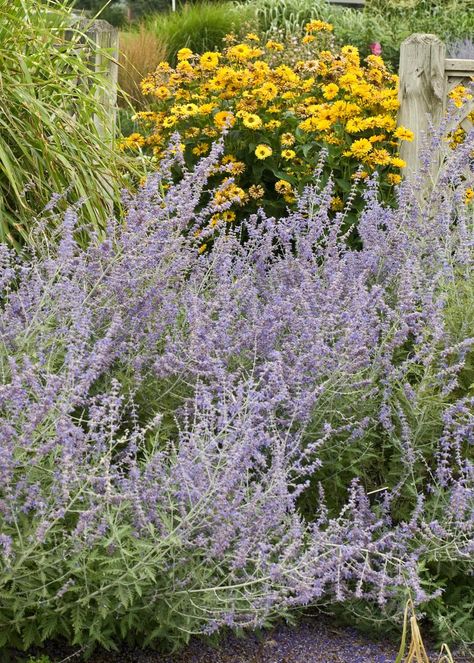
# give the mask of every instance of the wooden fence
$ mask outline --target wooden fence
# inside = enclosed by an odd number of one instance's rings
[[[417,171],[419,163],[419,154],[423,133],[428,130],[430,118],[435,125],[439,124],[446,111],[449,93],[458,85],[469,85],[474,76],[474,60],[466,60],[446,58],[446,46],[435,34],[416,34],[410,36],[402,43],[400,54],[399,124],[412,130],[416,134],[413,142],[401,142],[401,156],[407,162],[406,175]],[[474,110],[474,100],[465,106],[464,118],[461,123],[462,128],[467,129],[472,125],[467,116]]]
[[[107,122],[108,126],[104,128],[100,119],[96,118],[96,124],[100,134],[105,136],[113,134],[116,121],[118,82],[119,36],[119,30],[104,20],[93,20],[80,16],[76,16],[72,26],[71,37],[81,32],[86,35],[87,40],[79,40],[78,47],[84,47],[80,55],[89,61],[91,69],[103,76],[104,84],[100,92],[100,101],[108,118]]]

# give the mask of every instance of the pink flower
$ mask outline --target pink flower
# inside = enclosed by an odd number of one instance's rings
[[[377,56],[381,55],[382,51],[382,47],[380,43],[378,42],[374,42],[370,44],[370,50],[373,55],[377,55]]]

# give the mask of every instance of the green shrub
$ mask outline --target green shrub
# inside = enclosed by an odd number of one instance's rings
[[[304,24],[311,19],[319,19],[328,21],[334,25],[335,36],[340,44],[349,43],[357,47],[365,55],[371,43],[378,42],[382,43],[384,60],[392,63],[393,68],[398,67],[399,50],[401,42],[412,33],[417,32],[436,33],[439,37],[447,42],[471,36],[474,32],[474,16],[472,0],[402,0],[398,2],[382,0],[369,0],[364,11],[331,5],[325,0],[256,0],[251,3],[257,14],[260,30],[268,34],[281,31],[288,35],[299,32]]]
[[[148,19],[147,27],[156,33],[157,37],[168,44],[170,62],[176,62],[176,54],[182,47],[188,47],[195,52],[199,53],[220,48],[224,37],[232,31],[237,31],[254,16],[253,8],[249,5],[237,7],[229,3],[220,3],[205,2],[187,6],[174,13],[158,14]]]
[[[83,197],[87,222],[95,229],[101,228],[111,210],[102,202],[118,200],[120,186],[119,169],[126,167],[126,160],[113,150],[113,125],[100,100],[106,92],[106,82],[102,74],[93,72],[84,58],[78,57],[78,50],[88,43],[85,35],[72,27],[65,39],[65,29],[71,26],[71,9],[64,0],[47,0],[38,8],[37,0],[0,0],[0,240],[19,247],[30,232],[34,217],[45,207],[54,195],[66,193],[65,202],[73,202]]]

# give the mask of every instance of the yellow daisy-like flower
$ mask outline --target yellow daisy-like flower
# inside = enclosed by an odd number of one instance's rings
[[[141,134],[137,133],[132,133],[127,137],[122,140],[119,144],[120,149],[138,149],[144,146],[145,140]]]
[[[332,24],[319,20],[315,20],[306,24],[305,27],[306,32],[310,32],[323,31],[332,32],[334,28]]]
[[[242,62],[246,61],[252,57],[253,50],[246,44],[239,44],[230,48],[229,48],[227,52],[227,56],[231,59],[235,59]]]
[[[263,160],[267,158],[272,155],[273,152],[271,147],[265,144],[260,144],[255,148],[255,152],[254,152],[258,159]]]
[[[350,153],[357,158],[362,158],[366,156],[372,149],[372,143],[367,139],[360,139],[353,142],[350,148]]]
[[[234,114],[230,111],[220,111],[214,115],[214,124],[221,129],[227,126],[231,127],[234,125],[236,120]]]
[[[200,56],[199,63],[202,69],[207,70],[212,70],[216,68],[219,63],[219,59],[220,55],[216,52],[206,52]]]
[[[466,204],[467,204],[474,200],[474,189],[470,187],[466,189],[464,196],[464,200]]]
[[[167,116],[163,121],[163,127],[168,128],[170,128],[174,126],[177,122],[177,118],[174,116]]]
[[[169,89],[165,86],[159,86],[159,87],[153,90],[153,94],[159,99],[161,100],[165,100],[171,96],[171,93]]]
[[[322,86],[323,96],[326,100],[330,100],[334,99],[337,95],[339,90],[339,88],[336,84],[332,83],[325,85]]]
[[[201,156],[207,154],[209,150],[209,144],[205,143],[199,143],[192,149],[192,153],[197,156]]]
[[[236,218],[236,213],[230,210],[227,210],[221,213],[222,218],[225,222],[229,223],[233,222]]]
[[[265,128],[273,131],[273,130],[277,129],[281,126],[281,122],[278,120],[270,120],[264,124]]]
[[[243,119],[243,123],[245,127],[252,129],[258,129],[262,126],[262,122],[261,118],[257,115],[255,114],[249,113],[244,115]]]
[[[414,140],[414,132],[402,126],[399,126],[395,131],[393,135],[400,140],[411,142]]]
[[[207,115],[211,113],[216,107],[216,105],[213,101],[208,103],[202,104],[199,108],[199,113],[202,115]]]
[[[342,198],[338,196],[336,196],[331,199],[331,203],[330,206],[333,211],[342,211],[344,208],[344,204]]]
[[[176,68],[176,71],[181,73],[182,74],[191,74],[195,71],[194,70],[191,64],[186,60],[182,60],[184,61],[179,62]]]
[[[397,168],[402,168],[406,167],[406,162],[402,159],[398,157],[392,157],[390,161],[391,165]]]
[[[281,155],[284,159],[289,160],[295,159],[296,153],[294,150],[290,149],[284,149],[286,150],[282,150]]]
[[[187,48],[181,48],[177,53],[177,57],[178,61],[182,61],[187,60],[193,56],[193,53],[191,49]]]
[[[263,186],[259,185],[251,185],[248,191],[250,197],[254,199],[259,199],[263,197],[265,192]]]
[[[393,173],[389,173],[387,176],[387,180],[390,184],[395,185],[397,185],[401,183],[402,179],[400,175],[398,174]]]
[[[291,183],[285,180],[280,179],[275,183],[274,187],[277,193],[279,193],[283,195],[287,195],[291,193],[292,191],[292,187]]]
[[[280,141],[282,146],[286,147],[290,147],[295,143],[295,139],[294,135],[288,132],[286,132],[281,135]]]
[[[285,46],[281,43],[273,40],[269,40],[265,45],[266,48],[270,50],[277,51],[283,51]]]
[[[314,35],[308,34],[309,35],[305,35],[302,39],[302,43],[304,44],[307,44],[312,42],[316,39]]]
[[[247,33],[244,38],[250,41],[256,41],[256,42],[260,41],[260,39],[258,35],[254,33]]]

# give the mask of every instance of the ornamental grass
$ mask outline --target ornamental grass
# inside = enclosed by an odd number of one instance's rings
[[[90,65],[91,55],[107,64],[111,54],[97,47],[74,20],[70,3],[60,0],[0,0],[0,240],[20,248],[29,234],[35,219],[57,193],[61,192],[65,205],[83,200],[83,213],[90,223],[86,234],[103,229],[114,204],[120,204],[120,191],[123,184],[122,173],[134,171],[133,164],[113,148],[113,118],[100,101],[110,94],[103,72],[93,70]]]

